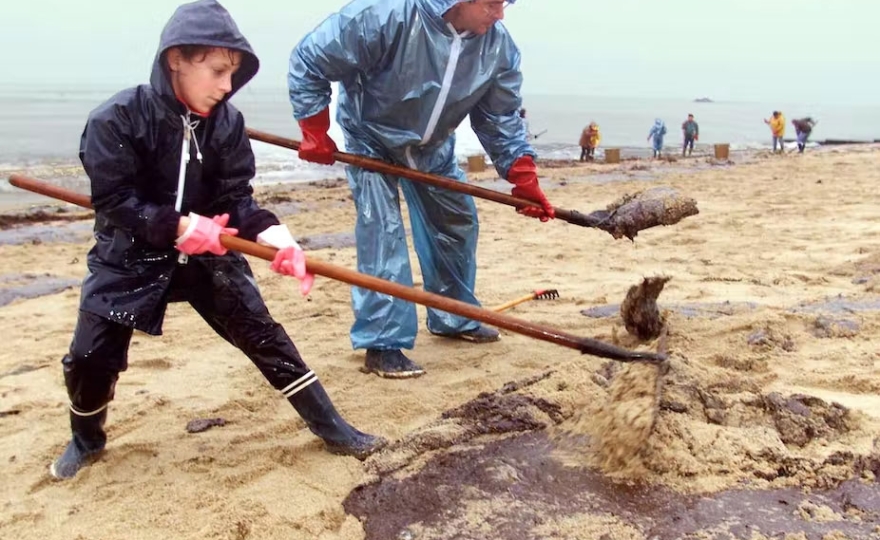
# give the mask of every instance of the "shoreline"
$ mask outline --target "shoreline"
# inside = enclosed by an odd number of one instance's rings
[[[559,169],[564,169],[573,176],[569,181],[590,181],[589,175],[598,175],[597,181],[628,181],[635,176],[644,179],[677,171],[661,168],[671,166],[683,171],[698,172],[706,167],[729,166],[752,163],[757,159],[771,159],[798,156],[792,148],[783,156],[777,156],[765,149],[746,149],[742,150],[731,150],[729,160],[716,160],[710,152],[696,152],[691,156],[683,157],[675,153],[666,153],[659,161],[648,157],[623,156],[619,164],[606,164],[602,161],[590,162],[580,162],[576,159],[562,158],[540,158],[536,161],[540,178],[552,177]],[[10,186],[7,182],[6,190],[0,192],[0,219],[0,230],[9,228],[10,224],[41,222],[28,215],[42,211],[50,213],[57,210],[61,213],[76,211],[76,206]],[[277,202],[285,193],[319,188],[346,186],[347,180],[338,176],[322,179],[302,180],[291,174],[288,178],[256,182],[252,183],[257,197],[270,202]],[[68,166],[63,167],[61,178],[56,176],[57,169],[50,166],[21,169],[0,169],[4,180],[14,173],[30,176],[83,193],[83,186],[71,186],[71,178],[84,177],[84,172]],[[503,189],[510,185],[499,178],[492,165],[487,162],[485,171],[473,173],[468,171],[467,160],[459,161],[459,166],[464,170],[470,182],[493,189]],[[815,152],[845,152],[871,146],[880,146],[875,143],[844,144],[809,148],[807,154]],[[45,179],[54,176],[54,181]]]

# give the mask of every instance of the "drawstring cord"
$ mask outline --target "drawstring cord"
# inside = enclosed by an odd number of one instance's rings
[[[178,181],[176,202],[175,203],[175,208],[177,212],[181,212],[187,170],[187,166],[190,160],[190,141],[194,142],[197,160],[202,163],[202,156],[195,131],[201,120],[191,120],[189,109],[185,115],[181,115],[183,127],[183,133]],[[180,253],[178,260],[178,264],[186,264],[188,259],[186,254]]]

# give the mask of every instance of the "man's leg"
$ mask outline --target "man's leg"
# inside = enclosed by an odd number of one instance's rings
[[[357,246],[357,268],[359,272],[411,287],[413,283],[405,229],[400,209],[397,179],[349,166],[347,172],[355,203],[357,214],[355,233]],[[352,287],[352,301],[355,319],[350,333],[353,349],[373,349],[388,350],[413,348],[418,326],[415,306],[410,302],[358,287]]]
[[[401,186],[409,209],[414,244],[427,291],[458,300],[472,305],[481,306],[474,293],[476,272],[476,251],[479,226],[475,205],[472,196],[402,179]],[[427,325],[430,332],[435,334],[459,337],[479,342],[494,341],[498,339],[498,331],[481,326],[480,322],[438,310],[429,307]],[[431,172],[463,182],[467,178],[452,158],[444,166]]]
[[[413,283],[405,229],[401,215],[397,179],[354,167],[347,167],[347,174],[357,213],[355,233],[358,271],[370,275],[411,287]],[[400,349],[413,349],[418,328],[418,323],[415,305],[395,297],[358,287],[351,287],[351,294],[355,320],[349,333],[353,349],[366,349],[365,370],[386,378],[410,378],[425,374],[424,370],[407,357]]]
[[[52,476],[59,479],[71,478],[103,450],[106,443],[106,436],[103,427],[107,417],[107,406],[113,398],[118,374],[127,368],[127,353],[133,330],[88,312],[80,311],[69,352],[62,360],[65,383],[70,401],[69,414],[72,437],[62,455],[51,464],[50,471]]]
[[[187,300],[217,334],[239,349],[256,365],[268,382],[286,398],[305,421],[310,430],[323,440],[328,451],[335,454],[348,455],[363,459],[384,446],[387,442],[381,438],[361,432],[350,425],[339,415],[315,374],[303,361],[295,345],[282,326],[272,318],[262,298],[247,262],[239,256],[226,256],[191,263],[186,270],[195,276],[187,293]],[[296,289],[291,282],[291,294]]]

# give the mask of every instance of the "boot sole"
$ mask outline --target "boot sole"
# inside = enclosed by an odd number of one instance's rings
[[[488,336],[482,336],[464,333],[456,334],[447,334],[431,333],[435,336],[448,339],[454,339],[477,344],[491,343],[500,341],[500,335]]]
[[[374,374],[382,378],[391,379],[408,379],[417,378],[427,373],[422,369],[418,370],[400,371],[391,372],[362,366],[360,369],[361,372],[367,374]]]
[[[388,445],[388,440],[382,437],[377,437],[375,444],[367,449],[357,450],[352,450],[351,448],[342,446],[332,446],[325,443],[326,450],[332,454],[341,456],[354,457],[360,461],[364,461],[370,456],[383,449]]]

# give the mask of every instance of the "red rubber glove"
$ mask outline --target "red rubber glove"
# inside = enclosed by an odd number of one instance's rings
[[[302,133],[302,141],[298,154],[300,159],[320,164],[331,165],[336,162],[333,153],[338,151],[337,146],[328,133],[330,126],[330,116],[329,107],[314,116],[298,120]]]
[[[178,250],[188,255],[195,255],[209,252],[218,255],[223,255],[227,254],[227,249],[221,245],[219,236],[223,234],[234,236],[238,234],[238,230],[234,228],[228,228],[229,214],[224,214],[216,216],[210,219],[191,212],[189,215],[190,223],[186,231],[177,239],[176,244]]]
[[[527,154],[517,159],[509,169],[507,180],[516,185],[512,190],[513,196],[533,201],[539,203],[542,208],[537,208],[533,206],[519,209],[518,212],[527,216],[537,218],[544,222],[556,217],[554,209],[539,186],[536,166],[532,157]]]

